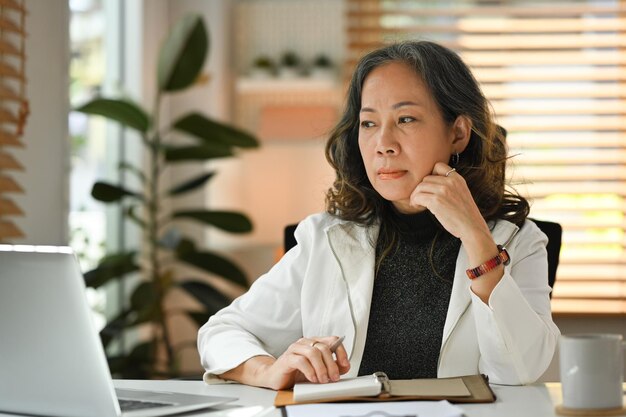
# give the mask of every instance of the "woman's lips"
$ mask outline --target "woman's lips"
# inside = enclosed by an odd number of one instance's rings
[[[381,169],[380,169],[377,172],[378,179],[385,180],[397,179],[405,175],[408,171],[404,170]]]

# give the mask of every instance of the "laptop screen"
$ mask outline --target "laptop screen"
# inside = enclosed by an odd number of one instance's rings
[[[86,301],[84,281],[77,261],[70,248],[62,247],[22,246],[0,245],[0,411],[53,415],[119,415],[119,409],[105,355],[97,332],[92,322],[92,315]]]

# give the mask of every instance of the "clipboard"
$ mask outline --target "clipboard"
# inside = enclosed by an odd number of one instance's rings
[[[330,402],[353,402],[384,401],[425,400],[433,401],[440,400],[447,400],[451,403],[490,403],[495,401],[496,397],[488,383],[488,377],[483,374],[471,375],[448,378],[417,379],[407,380],[391,380],[382,372],[377,372],[371,376],[360,377],[341,380],[337,382],[325,384],[296,384],[295,391],[301,386],[311,387],[308,391],[316,393],[316,386],[318,395],[309,396],[302,400],[294,400],[294,390],[282,390],[277,393],[274,403],[276,407],[291,405]],[[453,392],[440,387],[452,385],[456,388]],[[466,389],[462,394],[458,388],[462,384]],[[360,385],[354,382],[360,379],[364,382]]]

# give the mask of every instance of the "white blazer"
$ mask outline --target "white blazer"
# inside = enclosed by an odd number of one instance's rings
[[[346,376],[357,376],[365,346],[374,278],[375,244],[379,230],[379,226],[365,227],[323,213],[310,216],[299,224],[295,234],[298,243],[266,274],[257,279],[247,293],[216,314],[199,330],[198,346],[207,381],[255,356],[262,355],[280,356],[288,346],[302,337],[345,335],[344,344],[352,366]],[[532,383],[540,377],[551,362],[560,332],[551,318],[547,272],[546,237],[533,222],[527,221],[521,229],[509,222],[498,221],[490,225],[494,239],[497,243],[506,245],[511,261],[486,304],[472,292],[465,270],[470,267],[464,247],[460,247],[441,346],[438,367],[438,377],[444,377],[483,373],[493,383],[514,385]]]

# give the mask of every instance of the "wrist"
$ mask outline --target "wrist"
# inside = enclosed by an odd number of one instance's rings
[[[488,231],[478,231],[461,239],[461,242],[467,254],[469,266],[474,267],[497,255],[499,251],[497,245],[490,232]]]
[[[498,253],[497,255],[489,259],[477,266],[467,269],[466,273],[469,278],[473,280],[495,269],[500,265],[508,265],[510,261],[510,258],[506,248],[501,245],[497,245]]]
[[[276,360],[272,357],[268,356],[258,356],[250,359],[254,359],[251,364],[253,364],[254,368],[252,371],[252,377],[254,381],[254,385],[259,386],[266,386],[269,380],[268,375],[270,369]]]
[[[489,228],[483,219],[481,223],[472,224],[460,233],[459,238],[464,246],[466,247],[478,245],[480,246],[491,243],[492,243],[495,248],[495,243],[492,236]]]

